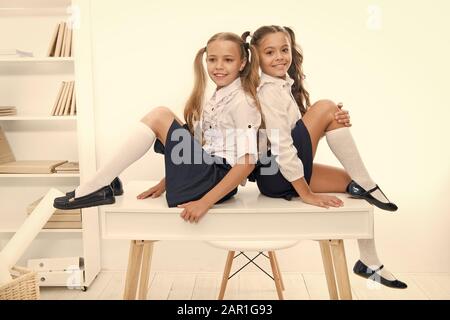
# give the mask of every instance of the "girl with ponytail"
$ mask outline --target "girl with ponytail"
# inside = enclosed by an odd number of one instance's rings
[[[351,197],[363,199],[383,210],[396,211],[397,206],[389,201],[380,188],[371,178],[361,158],[349,128],[349,117],[345,112],[339,116],[344,118],[344,123],[338,120],[340,109],[333,101],[321,100],[311,105],[309,95],[304,85],[303,54],[296,42],[294,31],[290,28],[272,25],[260,27],[254,32],[250,43],[257,48],[262,74],[258,94],[267,135],[270,145],[270,149],[266,156],[262,155],[261,161],[265,162],[251,175],[256,179],[260,192],[266,196],[290,199],[298,196],[306,203],[326,208],[344,206],[342,199],[322,193],[348,193]],[[376,254],[374,239],[358,240],[361,257],[353,269],[356,274],[380,282],[384,285],[395,288],[407,288],[406,284],[396,279],[381,263]],[[313,163],[318,141],[325,135],[329,147],[346,170]],[[249,35],[249,31],[241,35],[244,41]]]
[[[157,197],[165,191],[168,206],[185,208],[180,215],[185,221],[196,222],[215,204],[227,200],[237,192],[237,187],[254,169],[258,154],[256,137],[261,121],[260,109],[256,93],[259,80],[258,56],[255,48],[245,43],[238,35],[231,33],[218,33],[208,40],[206,47],[199,49],[194,62],[195,80],[193,91],[186,104],[184,112],[185,126],[171,110],[165,107],[154,108],[145,116],[112,158],[92,178],[64,197],[56,198],[53,206],[59,209],[75,209],[114,203],[114,196],[122,194],[120,182],[117,177],[122,171],[144,155],[155,144],[155,151],[164,154],[166,177],[157,185],[140,194],[137,198]],[[203,102],[207,79],[206,72],[217,88],[210,100]],[[203,60],[206,55],[207,73],[203,66]]]

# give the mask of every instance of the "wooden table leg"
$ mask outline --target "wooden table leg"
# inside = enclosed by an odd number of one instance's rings
[[[337,290],[335,277],[334,272],[334,268],[330,248],[329,240],[321,240],[319,242],[321,250],[322,257],[324,269],[326,277],[329,294],[331,300],[337,300],[339,299]]]
[[[219,295],[218,300],[223,300],[228,281],[228,277],[229,277],[232,265],[233,259],[234,259],[235,251],[229,251],[228,253],[227,260],[226,262],[222,280],[221,285],[220,291]]]
[[[126,280],[123,298],[125,300],[134,300],[136,297],[136,293],[138,284],[141,265],[142,257],[143,246],[141,242],[142,241],[132,240],[130,244],[130,248],[129,255],[127,272],[126,276]]]
[[[276,267],[276,264],[273,251],[269,251],[268,254],[269,254],[269,258],[272,270],[272,273],[274,277],[276,288],[279,299],[279,300],[283,300],[284,299],[281,284],[280,278]]]
[[[153,250],[153,241],[143,241],[143,252],[142,265],[140,274],[139,289],[138,300],[146,300],[147,298],[149,283],[149,279],[151,262]]]
[[[330,247],[332,252],[334,265],[337,281],[339,291],[339,295],[341,300],[351,300],[352,298],[351,289],[350,285],[346,259],[344,245],[343,240],[339,239],[340,240],[330,240]]]
[[[273,255],[275,262],[276,266],[280,280],[281,284],[281,287],[284,292],[285,289],[284,284],[281,272],[278,261],[276,255],[275,251]]]

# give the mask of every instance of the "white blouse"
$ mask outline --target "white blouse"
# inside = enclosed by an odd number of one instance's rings
[[[272,77],[266,74],[262,73],[261,80],[258,90],[258,96],[265,123],[267,137],[270,142],[271,153],[274,155],[282,175],[290,182],[294,181],[304,176],[303,165],[297,154],[297,150],[294,146],[291,131],[295,126],[301,115],[297,104],[291,92],[291,88],[294,82],[287,74],[285,80],[280,78]]]
[[[233,82],[225,87],[215,91],[212,97],[203,107],[200,121],[203,134],[204,143],[203,149],[210,154],[224,158],[233,167],[243,155],[248,154],[252,156],[252,160],[255,164],[258,156],[257,143],[257,132],[261,122],[261,116],[252,98],[246,95],[242,87],[240,77]]]

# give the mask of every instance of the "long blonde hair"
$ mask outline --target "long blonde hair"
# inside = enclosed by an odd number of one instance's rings
[[[289,76],[295,81],[292,87],[292,94],[297,104],[302,115],[304,115],[310,106],[310,99],[309,92],[305,89],[304,82],[305,76],[303,72],[303,53],[299,45],[296,43],[295,34],[291,28],[287,27],[283,27],[275,25],[263,26],[257,29],[253,34],[250,43],[257,47],[261,41],[267,34],[281,32],[287,35],[291,42],[292,54],[292,63],[288,71]],[[247,32],[242,35],[246,37],[251,33]]]
[[[194,62],[194,72],[195,74],[194,87],[190,96],[185,106],[184,113],[184,118],[192,134],[194,131],[194,123],[200,120],[207,80],[205,69],[203,65],[203,56],[207,51],[207,46],[212,42],[218,40],[227,41],[231,41],[237,44],[240,49],[240,57],[242,60],[247,59],[244,69],[240,72],[240,76],[243,90],[252,98],[259,112],[261,111],[259,102],[257,98],[257,89],[260,80],[259,73],[259,63],[257,51],[255,46],[248,44],[237,35],[233,33],[224,32],[222,33],[217,33],[208,40],[206,47],[200,49],[197,53]]]

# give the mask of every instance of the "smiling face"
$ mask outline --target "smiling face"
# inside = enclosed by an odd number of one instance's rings
[[[275,33],[270,33],[263,37],[258,45],[258,52],[261,70],[266,74],[275,77],[282,78],[284,79],[289,68],[292,62],[291,44],[288,35],[282,32],[277,32]]]
[[[217,86],[217,90],[230,84],[239,77],[240,71],[244,68],[246,61],[241,58],[241,51],[239,45],[232,41],[226,40],[214,40],[208,44],[206,61],[208,74],[212,80]]]

